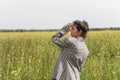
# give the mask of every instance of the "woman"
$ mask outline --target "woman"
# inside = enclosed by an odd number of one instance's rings
[[[56,44],[62,49],[60,53],[59,57],[56,63],[53,74],[53,80],[80,80],[80,73],[83,65],[89,53],[89,52],[85,43],[84,40],[86,36],[88,29],[89,31],[87,22],[83,21],[82,21],[77,20],[72,23],[70,23],[65,26],[52,37],[52,41]],[[65,34],[69,32],[70,31],[71,33],[71,37],[66,38],[62,39],[64,38],[60,38],[65,35]]]

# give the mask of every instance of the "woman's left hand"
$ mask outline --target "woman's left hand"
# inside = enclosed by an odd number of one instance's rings
[[[70,28],[73,27],[73,23],[69,23],[66,25]]]

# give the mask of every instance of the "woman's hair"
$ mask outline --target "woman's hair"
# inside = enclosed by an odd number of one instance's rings
[[[86,38],[87,32],[88,30],[89,32],[89,27],[87,22],[83,20],[84,21],[76,20],[74,21],[73,22],[73,23],[78,31],[82,30],[82,35],[80,35],[84,38]]]

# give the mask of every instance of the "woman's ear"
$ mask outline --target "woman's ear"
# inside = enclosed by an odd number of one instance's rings
[[[78,32],[79,36],[83,35],[82,34],[82,30],[81,30]]]

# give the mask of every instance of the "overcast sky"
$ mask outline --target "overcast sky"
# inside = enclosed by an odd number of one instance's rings
[[[62,27],[64,25],[68,23],[78,19],[81,20],[86,20],[91,28],[96,27],[120,27],[120,0],[0,0],[0,29],[56,29],[56,28],[58,29]]]

